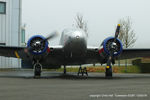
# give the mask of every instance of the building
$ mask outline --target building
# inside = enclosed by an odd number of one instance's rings
[[[21,28],[21,46],[26,46],[25,38],[26,28],[26,24],[24,24]]]
[[[0,0],[0,45],[9,46],[21,46],[21,0]],[[21,66],[21,60],[14,58],[0,57],[0,68],[20,68]]]

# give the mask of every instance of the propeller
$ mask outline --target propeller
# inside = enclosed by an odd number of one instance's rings
[[[42,46],[45,45],[45,42],[56,37],[57,35],[58,37],[58,32],[56,31],[53,32],[51,32],[51,34],[44,39],[43,40],[39,39],[36,39],[32,41],[32,47],[31,45],[28,49],[28,51],[31,51],[35,50],[37,52],[41,52],[41,49],[45,48]]]
[[[112,68],[111,63],[115,64],[114,63],[114,54],[115,50],[117,47],[116,42],[116,38],[117,40],[120,30],[120,24],[118,24],[116,30],[114,39],[111,45],[110,46],[110,55],[108,57],[106,69],[106,77],[112,77]]]
[[[42,41],[40,42],[42,42],[55,38],[57,35],[58,37],[58,32],[56,31],[52,32],[50,32],[52,33],[48,36]]]

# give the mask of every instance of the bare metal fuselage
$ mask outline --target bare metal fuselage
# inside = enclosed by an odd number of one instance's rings
[[[67,29],[63,31],[62,34],[60,41],[60,45],[63,45],[64,53],[65,53],[65,57],[70,57],[68,58],[76,57],[80,56],[81,57],[85,55],[87,48],[87,36],[85,32],[79,29]]]

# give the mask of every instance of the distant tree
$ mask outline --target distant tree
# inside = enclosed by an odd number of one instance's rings
[[[132,28],[132,22],[130,17],[126,17],[128,18],[124,18],[119,20],[120,28],[120,33],[118,38],[122,41],[124,49],[125,48],[133,47],[136,41],[137,40],[136,35],[133,29]],[[126,69],[125,69],[127,72],[127,60],[125,60],[125,65]]]
[[[76,24],[75,23],[76,28],[79,28],[83,30],[87,35],[88,37],[88,31],[87,22],[84,20],[83,15],[78,13],[75,18]]]
[[[137,39],[134,31],[132,28],[132,24],[131,19],[130,17],[125,18],[127,19],[124,18],[119,20],[120,28],[120,33],[118,38],[122,41],[124,49],[125,48],[133,47]]]

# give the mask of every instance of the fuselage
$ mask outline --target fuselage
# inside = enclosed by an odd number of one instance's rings
[[[60,45],[63,45],[64,52],[66,56],[71,58],[72,57],[76,57],[80,56],[80,57],[86,53],[87,47],[87,36],[85,32],[80,29],[67,29],[63,31],[62,34],[60,42]]]

